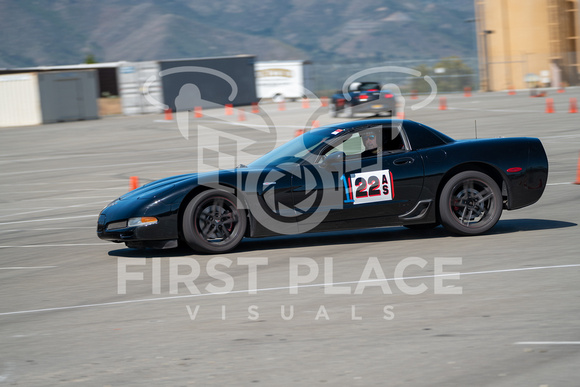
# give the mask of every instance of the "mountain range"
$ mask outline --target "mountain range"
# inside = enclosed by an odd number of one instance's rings
[[[474,24],[467,21],[474,18],[473,1],[469,0],[271,0],[157,0],[106,0],[92,1],[70,0],[0,0],[0,68],[71,64],[82,63],[90,56],[101,62],[154,60],[227,56],[242,54],[256,55],[258,60],[277,60],[302,59],[322,63],[368,61],[398,61],[422,59],[436,59],[450,56],[471,57],[476,53]]]

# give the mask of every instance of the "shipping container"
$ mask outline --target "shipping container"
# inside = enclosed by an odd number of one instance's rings
[[[42,117],[37,74],[33,73],[23,74],[4,75],[0,76],[0,127],[35,125],[42,123]]]
[[[160,67],[158,62],[154,61],[148,61],[144,62],[120,62],[117,68],[117,80],[119,87],[119,95],[121,99],[122,109],[123,114],[128,115],[151,113],[159,113],[163,111],[164,106],[160,75]]]
[[[39,86],[43,123],[49,123],[82,120],[98,119],[98,106],[97,101],[98,95],[97,76],[97,72],[93,70],[78,71],[50,72],[38,73]]]
[[[225,57],[160,61],[161,73],[160,71],[163,93],[163,99],[166,105],[174,111],[183,110],[192,110],[197,106],[205,108],[209,108],[231,104],[235,106],[248,105],[257,101],[255,83],[254,66],[255,56],[249,55],[241,55],[232,57]]]
[[[20,126],[69,121],[94,119],[98,119],[98,111],[97,100],[98,90],[96,73],[93,69],[86,71],[73,71],[15,74],[0,76],[0,126]]]

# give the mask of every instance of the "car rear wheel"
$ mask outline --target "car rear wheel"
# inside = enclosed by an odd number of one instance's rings
[[[499,186],[490,176],[478,171],[465,171],[454,176],[444,185],[439,201],[439,211],[441,222],[447,230],[462,235],[476,235],[486,232],[494,226],[501,216],[503,200]]]
[[[349,118],[353,118],[354,117],[354,113],[353,110],[352,105],[347,103],[344,107],[344,115]]]
[[[183,236],[188,245],[196,251],[206,253],[221,253],[229,251],[235,248],[243,238],[247,224],[245,212],[237,207],[237,199],[233,194],[218,190],[207,190],[195,197],[188,203],[183,216]]]
[[[329,112],[332,118],[333,117],[337,117],[338,115],[338,113],[337,108],[335,103],[331,103],[329,106]]]

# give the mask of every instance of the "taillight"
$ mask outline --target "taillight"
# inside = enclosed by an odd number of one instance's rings
[[[392,94],[388,93],[383,96],[386,98],[392,98],[395,96]]]

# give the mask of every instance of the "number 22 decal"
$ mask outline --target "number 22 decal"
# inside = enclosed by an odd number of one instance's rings
[[[360,173],[342,177],[345,185],[346,198],[344,203],[352,203],[357,204],[381,201],[392,200],[394,198],[392,173],[387,169],[382,171]]]

